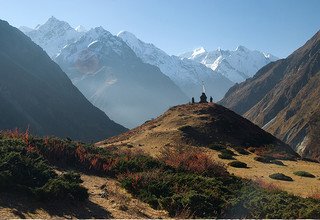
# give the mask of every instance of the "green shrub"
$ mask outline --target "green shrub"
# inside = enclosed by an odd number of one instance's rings
[[[222,153],[218,155],[219,158],[229,160],[235,160],[235,157],[234,159],[233,155],[226,153]]]
[[[320,215],[320,201],[312,199],[307,199],[292,195],[282,191],[272,191],[261,188],[252,184],[247,184],[239,190],[239,193],[226,213],[224,218],[248,218],[259,219],[263,218],[278,219],[307,218],[315,219],[319,219]]]
[[[87,198],[87,194],[86,189],[80,186],[81,180],[79,174],[73,173],[67,173],[60,176],[57,175],[54,170],[44,158],[35,151],[33,147],[28,146],[17,139],[8,139],[2,138],[0,141],[0,190],[2,191],[6,190],[11,192],[15,192],[18,190],[30,196],[34,196],[38,198],[61,200],[68,198],[76,198],[82,200],[83,198]]]
[[[292,178],[281,173],[275,173],[268,176],[270,177],[270,178],[278,180],[287,181],[293,181],[293,180]]]
[[[233,167],[240,168],[248,168],[246,163],[238,161],[233,161],[228,164],[228,165]]]
[[[271,162],[270,158],[265,157],[261,156],[258,156],[253,159],[255,160],[262,163],[270,163]]]
[[[264,163],[275,164],[281,166],[285,166],[283,162],[275,159],[275,158],[268,156],[260,156],[256,157],[253,159],[259,162]]]
[[[229,154],[233,156],[237,156],[236,155],[232,150],[228,149],[224,149],[220,151],[222,153]]]
[[[138,172],[147,171],[153,169],[159,168],[164,165],[163,164],[159,162],[148,156],[142,155],[137,155],[130,158],[126,158],[122,157],[115,165],[112,169],[112,173],[113,172],[117,174],[128,172]]]
[[[248,155],[251,153],[243,148],[239,147],[238,147],[234,149],[240,154],[244,155]]]
[[[225,196],[224,192],[229,192],[221,181],[215,178],[202,176],[194,174],[176,173],[171,173],[160,171],[156,173],[152,173],[144,172],[139,174],[125,175],[120,178],[121,185],[144,201],[149,203],[155,208],[166,209],[171,216],[176,216],[184,210],[189,210],[193,215],[193,217],[201,218],[205,217],[212,218],[219,216],[223,208],[225,202],[224,197]],[[237,182],[235,181],[230,181],[231,182]]]
[[[285,166],[285,165],[282,161],[276,160],[271,161],[272,164],[275,164],[281,166]]]
[[[207,148],[214,150],[219,151],[226,149],[226,147],[222,145],[212,145]]]
[[[306,171],[297,171],[293,173],[298,176],[311,178],[315,178],[315,175],[312,174]]]
[[[79,176],[71,173],[68,173],[58,178],[50,179],[45,185],[40,188],[34,190],[35,193],[37,197],[43,200],[63,200],[67,199],[76,200],[82,201],[88,198],[88,194],[87,189],[86,189],[78,184],[82,182]]]

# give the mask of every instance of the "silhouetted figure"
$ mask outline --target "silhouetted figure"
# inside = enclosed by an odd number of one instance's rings
[[[204,91],[200,97],[200,102],[198,103],[209,103],[207,101],[207,97],[205,93],[204,94]]]
[[[193,96],[192,98],[192,101],[191,101],[193,105],[195,102],[195,100]]]
[[[212,104],[213,100],[212,96],[210,96],[210,97],[210,101]]]

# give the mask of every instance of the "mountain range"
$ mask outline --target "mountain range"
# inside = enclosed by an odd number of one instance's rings
[[[162,73],[166,75],[190,98],[198,95],[204,82],[208,94],[216,101],[220,100],[231,86],[236,82],[240,82],[251,76],[260,68],[264,65],[278,58],[271,55],[256,51],[251,51],[240,45],[236,51],[222,50],[207,52],[202,48],[194,51],[185,53],[179,56],[171,56],[166,53],[151,43],[146,43],[139,39],[132,33],[125,31],[121,31],[117,36],[121,38],[135,53],[143,62],[156,66],[160,69]],[[59,55],[63,47],[80,39],[86,31],[81,25],[74,29],[68,24],[53,17],[51,17],[45,24],[39,25],[34,29],[26,27],[21,27],[21,30],[30,37],[33,41],[39,45],[54,59]]]
[[[230,80],[234,83],[239,83],[251,77],[262,67],[269,63],[274,61],[278,59],[278,58],[268,53],[265,53],[254,50],[255,51],[250,50],[243,46],[239,46],[234,50],[226,50],[218,49],[214,51],[207,51],[202,47],[198,48],[193,51],[187,52],[180,55],[181,58],[186,58],[203,64],[217,73],[222,75]]]
[[[68,137],[79,140],[86,141],[96,141],[103,138],[118,134],[127,130],[122,126],[117,124],[111,120],[100,110],[91,104],[72,83],[67,76],[56,63],[51,60],[44,50],[33,42],[19,30],[9,25],[7,22],[0,20],[0,103],[1,101],[0,110],[1,115],[0,122],[0,129],[2,130],[18,128],[22,130],[29,130],[32,134],[43,135],[54,135],[62,137]]]
[[[233,84],[230,80],[219,73],[215,72],[203,65],[197,62],[190,60],[186,59],[182,59],[176,56],[170,56],[163,51],[152,44],[143,42],[139,39],[133,34],[129,32],[125,31],[121,31],[117,36],[121,37],[143,62],[159,67],[159,69],[181,88],[184,93],[188,95],[189,98],[193,97],[201,92],[202,82],[205,85],[207,94],[213,97],[214,100],[219,100],[223,97],[226,92]]]
[[[319,132],[320,124],[320,33],[319,31],[301,47],[295,51],[288,57],[269,64],[260,69],[255,76],[238,85],[236,85],[229,90],[224,98],[220,103],[242,115],[289,144],[300,154],[304,157],[320,160],[320,155],[319,141],[320,134]]]

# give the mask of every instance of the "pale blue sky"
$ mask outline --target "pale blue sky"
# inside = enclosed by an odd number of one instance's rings
[[[45,22],[50,16],[54,16],[61,20],[65,20],[73,26],[82,25],[87,28],[101,26],[115,34],[122,30],[130,31],[146,42],[151,42],[170,54],[178,54],[202,46],[209,50],[213,50],[219,47],[226,49],[234,49],[239,45],[243,45],[249,48],[269,52],[280,57],[285,57],[295,50],[320,29],[320,0],[314,0],[193,0],[0,0],[0,18],[7,21],[14,26],[27,26],[34,27]]]

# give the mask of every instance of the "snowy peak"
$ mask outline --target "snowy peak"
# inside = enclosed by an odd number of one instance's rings
[[[43,48],[48,54],[51,58],[55,58],[58,55],[62,48],[80,38],[85,32],[79,32],[70,26],[67,22],[59,20],[52,16],[42,25],[38,25],[35,29],[28,32],[23,32],[27,35],[37,44]]]
[[[78,26],[74,29],[78,32],[83,33],[81,32],[86,32],[87,31],[85,27],[81,25]]]
[[[207,51],[202,47],[198,48],[197,48],[193,51],[192,56],[196,56],[204,53]]]
[[[146,43],[137,38],[135,35],[127,31],[121,31],[116,35],[120,38],[135,52],[135,54],[145,62],[159,67],[162,71],[162,72],[166,74],[157,64],[159,62],[165,62],[166,59],[171,56],[168,55],[163,51],[152,44],[150,43]]]
[[[137,42],[139,41],[137,37],[132,33],[127,31],[121,31],[116,35],[119,37],[123,39],[127,39],[128,41],[132,42],[136,41]]]
[[[72,29],[73,29],[67,22],[59,20],[53,16],[49,18],[45,24],[41,25],[36,27],[36,31],[37,30],[44,32],[58,30],[62,30],[66,31]]]
[[[92,28],[81,36],[81,38],[70,44],[65,46],[58,55],[55,59],[56,61],[61,62],[75,63],[81,60],[89,59],[87,58],[91,57],[96,57],[98,60],[100,56],[107,56],[111,57],[118,56],[122,56],[122,58],[125,56],[132,56],[136,57],[134,53],[121,38],[113,35],[102,27]]]
[[[101,38],[109,38],[114,36],[110,33],[110,32],[106,30],[101,26],[97,27],[96,27],[89,30],[89,31],[83,36],[88,38],[89,37],[94,39]]]
[[[250,50],[245,47],[241,45],[239,45],[236,49],[236,51],[241,52],[245,52],[246,53],[247,51],[247,54]]]
[[[234,50],[223,50],[219,48],[213,51],[207,51],[202,47],[199,48],[193,51],[184,53],[179,56],[182,60],[186,58],[203,64],[215,71],[220,73],[235,83],[241,82],[254,75],[260,68],[269,63],[278,59],[278,58],[270,54],[254,50],[253,51],[241,45]]]

